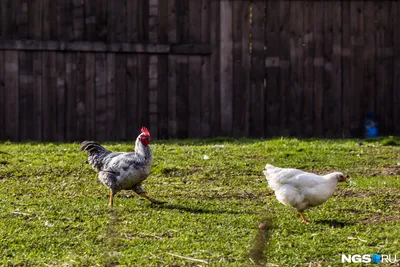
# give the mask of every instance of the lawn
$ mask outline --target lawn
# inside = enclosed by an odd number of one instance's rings
[[[262,139],[220,139],[154,141],[151,145],[154,157],[152,172],[143,185],[151,197],[169,202],[161,206],[154,205],[129,191],[118,192],[113,208],[107,207],[109,190],[98,181],[96,173],[86,163],[86,153],[80,152],[78,143],[0,143],[0,266],[254,266],[256,262],[263,263],[267,257],[268,266],[341,266],[341,254],[369,254],[380,253],[400,256],[400,138],[389,141],[381,139],[367,140],[300,140],[292,138]],[[292,167],[323,174],[333,171],[340,171],[351,176],[350,182],[340,184],[334,196],[325,203],[306,212],[306,216],[313,222],[309,225],[303,225],[294,209],[282,205],[276,200],[261,171],[267,162],[282,167]],[[122,143],[104,143],[105,148],[117,151],[131,151],[134,141]],[[264,242],[265,232],[257,228],[265,220],[271,220],[270,241]]]

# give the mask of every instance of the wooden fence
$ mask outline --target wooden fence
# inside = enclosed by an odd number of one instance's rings
[[[178,0],[2,0],[0,6],[0,140],[25,140],[70,141],[89,139],[98,140],[131,140],[136,137],[142,124],[148,126],[154,139],[223,136],[245,137],[297,136],[304,137],[357,137],[361,134],[362,120],[366,113],[372,111],[377,113],[382,133],[400,135],[400,26],[400,1],[340,1]]]

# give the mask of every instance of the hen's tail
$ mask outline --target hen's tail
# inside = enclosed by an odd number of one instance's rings
[[[104,159],[106,155],[107,155],[112,152],[106,149],[98,143],[93,141],[85,141],[83,142],[82,142],[80,150],[82,151],[86,151],[88,154],[89,158],[89,162],[92,166],[94,168],[99,171],[100,171],[104,163]]]
[[[265,169],[264,167],[263,173],[266,177],[266,178],[268,181],[271,176],[272,175],[281,170],[281,168],[276,167],[270,164],[266,164]]]

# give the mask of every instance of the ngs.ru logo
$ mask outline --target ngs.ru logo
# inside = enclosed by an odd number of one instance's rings
[[[343,263],[391,263],[395,263],[400,261],[400,257],[399,260],[396,255],[376,254],[371,254],[373,255],[368,254],[362,255],[359,254],[349,255],[342,254],[341,261]]]

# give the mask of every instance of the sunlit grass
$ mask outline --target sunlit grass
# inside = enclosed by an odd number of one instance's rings
[[[169,202],[162,206],[152,205],[129,191],[122,191],[116,197],[113,210],[107,206],[108,190],[97,179],[96,174],[86,162],[86,154],[79,151],[79,144],[29,143],[0,143],[0,265],[42,266],[46,265],[119,266],[253,266],[249,256],[259,231],[257,226],[265,218],[272,218],[271,239],[265,250],[269,263],[284,266],[302,265],[307,266],[339,266],[342,254],[363,254],[382,253],[399,255],[400,217],[400,150],[398,137],[389,142],[384,139],[360,140],[304,140],[280,138],[269,140],[216,138],[207,140],[179,140],[157,141],[151,144],[154,156],[152,173],[143,185],[151,197]],[[278,203],[261,172],[267,162],[282,167],[292,167],[319,173],[338,171],[351,175],[350,182],[341,184],[332,198],[322,205],[308,211],[307,216],[313,223],[304,226],[294,210]],[[118,151],[132,151],[133,141],[128,143],[105,143],[106,148]]]

